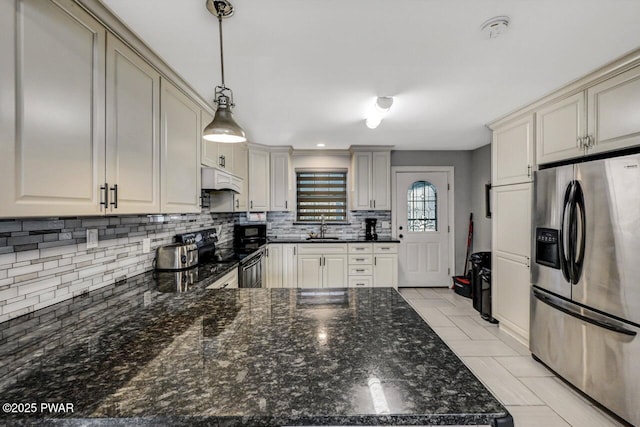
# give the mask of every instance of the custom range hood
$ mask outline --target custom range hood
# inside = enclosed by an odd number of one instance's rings
[[[216,168],[208,167],[201,167],[201,179],[202,189],[205,190],[231,191],[236,193],[240,193],[243,183],[243,179],[229,173]]]

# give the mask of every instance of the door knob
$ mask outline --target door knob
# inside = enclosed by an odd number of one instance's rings
[[[403,237],[403,235],[401,234],[398,236],[401,240]]]
[[[403,226],[399,226],[399,230],[403,230]]]

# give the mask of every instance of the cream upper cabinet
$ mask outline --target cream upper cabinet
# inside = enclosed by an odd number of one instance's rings
[[[584,154],[583,143],[583,138],[586,134],[586,110],[585,93],[581,92],[544,107],[536,111],[536,155],[537,163],[540,164],[557,161],[580,156]]]
[[[106,29],[72,1],[34,1],[2,1],[0,19],[0,94],[0,178],[3,187],[0,193],[0,217],[58,216],[71,215],[96,215],[104,212],[104,207],[100,204],[105,174],[105,45]]]
[[[233,144],[233,160],[234,166],[233,168],[235,175],[243,179],[240,194],[234,194],[234,211],[239,212],[246,212],[248,209],[248,149],[246,143]]]
[[[493,131],[492,150],[492,185],[496,186],[501,185],[528,182],[532,181],[533,157],[534,146],[533,148],[534,118],[532,113],[525,116],[514,120],[497,127]]]
[[[160,75],[151,66],[112,34],[107,33],[106,80],[106,182],[110,188],[108,213],[128,214],[135,213],[158,213],[160,209],[160,154],[159,131],[160,109]]]
[[[588,153],[597,153],[639,145],[640,141],[640,84],[640,66],[639,66],[611,78],[591,87],[587,91],[589,148]]]
[[[270,193],[271,211],[291,211],[293,204],[291,198],[292,193],[291,190],[291,160],[289,150],[285,151],[271,151],[270,156],[271,163],[270,168],[271,181],[270,179],[271,190]]]
[[[390,151],[354,151],[352,155],[351,210],[391,210],[390,185]]]
[[[218,156],[220,167],[224,170],[230,173],[235,174],[234,168],[233,153],[234,153],[233,148],[235,144],[229,143],[218,143]]]
[[[268,211],[270,208],[270,199],[269,195],[270,189],[270,159],[269,152],[265,150],[250,147],[248,157],[248,181],[249,211]]]
[[[162,79],[161,84],[161,212],[166,213],[178,213],[201,212],[200,197],[201,179],[200,164],[201,124],[200,109],[196,104],[169,81]]]

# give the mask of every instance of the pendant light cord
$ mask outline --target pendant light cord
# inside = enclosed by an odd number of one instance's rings
[[[223,43],[222,22],[222,10],[220,10],[218,15],[219,29],[220,51],[221,68],[222,86],[224,88],[226,87],[225,84],[224,63],[223,52]]]

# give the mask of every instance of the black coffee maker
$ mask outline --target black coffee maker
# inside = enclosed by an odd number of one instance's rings
[[[367,218],[365,219],[366,229],[365,240],[377,240],[378,236],[376,232],[376,228],[377,220],[376,218]]]

